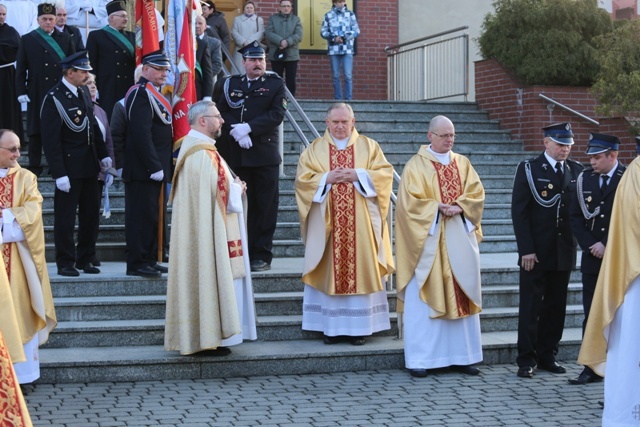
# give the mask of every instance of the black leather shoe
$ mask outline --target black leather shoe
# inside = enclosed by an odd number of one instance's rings
[[[265,271],[270,270],[271,268],[270,264],[262,260],[254,260],[250,262],[250,268],[252,272]]]
[[[523,378],[533,378],[534,372],[534,368],[532,367],[526,366],[524,367],[520,367],[517,373],[517,376]]]
[[[337,336],[330,336],[324,335],[324,339],[323,340],[324,344],[329,345],[336,344],[342,342],[341,337]]]
[[[550,363],[540,363],[539,366],[540,369],[553,373],[558,374],[566,373],[566,369],[555,361],[554,361]]]
[[[450,370],[468,375],[472,375],[474,376],[480,374],[480,370],[478,368],[468,365],[452,365],[451,367],[450,365]]]
[[[91,264],[89,264],[85,266],[80,266],[76,265],[76,268],[83,271],[84,273],[89,274],[99,274],[100,272],[100,270],[90,263]]]
[[[217,357],[226,356],[230,354],[231,354],[231,350],[227,347],[219,347],[215,349],[211,349],[203,350],[193,354],[193,356],[206,357]]]
[[[165,266],[158,264],[154,264],[156,265],[151,266],[151,268],[161,273],[168,273],[168,268]]]
[[[361,336],[355,336],[350,338],[350,341],[352,345],[359,346],[363,345],[367,342],[366,341],[365,337]]]
[[[427,376],[428,374],[427,370],[425,369],[409,369],[409,372],[411,376],[418,378],[423,378]]]
[[[131,276],[154,277],[160,277],[161,273],[158,271],[148,266],[144,266],[134,270],[127,270],[126,275]]]
[[[582,385],[587,384],[593,382],[598,382],[604,379],[590,370],[584,369],[578,377],[569,379],[568,382],[574,385]]]
[[[101,262],[96,258],[94,257],[92,261],[91,262],[92,265],[96,267],[97,267],[101,266]]]
[[[78,270],[71,266],[64,266],[66,267],[62,267],[58,268],[58,274],[62,276],[75,277],[79,276],[80,274]]]

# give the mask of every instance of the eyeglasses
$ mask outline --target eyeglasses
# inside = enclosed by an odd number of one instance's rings
[[[110,16],[115,16],[121,18],[128,18],[128,14],[114,14]]]
[[[280,7],[286,8],[290,8],[293,6],[291,5],[280,5]]]
[[[222,116],[220,114],[216,115],[204,115],[200,117],[209,117],[219,119],[217,120],[222,120]]]
[[[17,152],[19,152],[20,148],[21,147],[14,147],[8,148],[0,146],[0,148],[1,148],[15,154]]]
[[[442,138],[447,139],[449,138],[454,139],[456,138],[456,134],[439,134],[435,132],[431,131],[431,135],[432,134]]]
[[[153,65],[148,64],[146,65],[150,67],[157,71],[162,72],[169,72],[169,68],[155,66]]]

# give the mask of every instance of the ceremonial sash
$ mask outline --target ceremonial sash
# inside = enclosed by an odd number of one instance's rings
[[[67,55],[64,52],[56,40],[52,36],[48,34],[40,28],[35,29],[35,33],[41,37],[41,39],[36,38],[36,40],[42,41],[46,42],[45,48],[50,47],[59,55],[60,59],[64,59]]]
[[[123,34],[118,31],[107,25],[102,28],[113,40],[125,47],[131,56],[134,56],[135,51],[134,47],[131,43]]]
[[[171,105],[164,95],[157,90],[152,84],[135,84],[130,88],[125,96],[125,106],[128,105],[128,99],[131,93],[144,87],[149,95],[149,101],[153,110],[165,124],[172,124],[172,109]],[[168,118],[165,118],[160,109],[160,105],[167,111]]]

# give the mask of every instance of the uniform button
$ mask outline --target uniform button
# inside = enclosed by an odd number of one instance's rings
[[[43,64],[46,66],[48,66],[48,63]]]
[[[600,217],[603,218],[606,216],[603,214],[601,214]]]
[[[601,228],[601,231],[604,232],[607,230],[605,228]]]

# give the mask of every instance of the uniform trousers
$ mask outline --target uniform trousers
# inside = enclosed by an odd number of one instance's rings
[[[41,173],[42,169],[41,164],[42,155],[42,151],[41,134],[35,134],[33,135],[29,135],[28,143],[28,147],[29,169],[37,175]]]
[[[296,77],[297,71],[298,61],[271,61],[272,70],[277,73],[280,77],[285,79],[286,86],[292,95],[295,96],[296,88]]]
[[[582,281],[583,289],[582,296],[583,304],[584,318],[582,326],[582,333],[584,337],[585,330],[593,299],[597,281],[598,277],[598,274],[582,273]]]
[[[158,233],[159,213],[159,199],[164,183],[153,181],[130,181],[125,183],[125,235],[127,247],[127,271],[134,270],[147,266],[154,266],[157,262]]]
[[[77,266],[84,269],[95,257],[97,234],[97,228],[99,220],[99,194],[97,176],[87,178],[70,178],[70,189],[68,193],[56,189],[54,195],[54,239],[56,254],[56,263],[59,268]],[[76,216],[76,210],[78,219],[78,237],[77,250],[74,242],[74,231]]]
[[[519,291],[520,295],[518,333],[518,350],[517,363],[519,367],[533,367],[539,363],[550,364],[554,361],[563,332],[566,309],[567,289],[571,271],[546,271],[536,267],[531,271],[520,270],[520,282]]]
[[[247,185],[248,213],[247,215],[249,250],[250,261],[261,260],[270,264],[273,257],[272,249],[274,232],[276,228],[279,199],[279,165],[274,165],[255,167],[241,167],[233,170]]]

